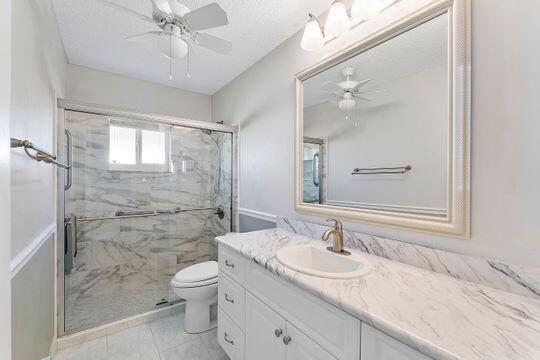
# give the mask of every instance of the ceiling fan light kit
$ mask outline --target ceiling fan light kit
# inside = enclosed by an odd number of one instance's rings
[[[355,26],[376,16],[382,11],[399,0],[354,0],[350,12],[350,17],[344,4],[341,0],[334,0],[329,9],[323,32],[318,19],[309,13],[309,19],[306,24],[301,44],[302,49],[308,51],[314,51],[323,47],[328,41],[345,33]],[[314,27],[317,26],[318,30]]]
[[[185,57],[189,51],[187,42],[181,38],[181,32],[179,28],[169,23],[164,30],[160,34],[157,43],[160,49],[165,56],[170,58],[177,59]]]
[[[177,0],[151,0],[153,7],[151,17],[137,12],[108,0],[96,0],[100,3],[121,11],[130,16],[156,25],[161,31],[152,31],[127,37],[126,40],[133,41],[155,42],[160,50],[169,60],[169,76],[172,81],[172,59],[180,59],[189,55],[191,47],[198,46],[220,54],[227,54],[233,49],[230,42],[201,31],[222,26],[229,24],[226,12],[216,3],[209,4],[194,10],[191,10]],[[186,74],[189,78],[189,56],[188,59],[188,69]]]

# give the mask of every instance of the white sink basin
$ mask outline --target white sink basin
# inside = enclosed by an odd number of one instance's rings
[[[276,259],[283,265],[296,271],[306,274],[320,277],[338,279],[345,279],[356,278],[364,275],[369,272],[369,268],[360,255],[356,254],[345,255],[333,253],[322,246],[320,247],[313,245],[293,245],[283,247],[276,252]]]

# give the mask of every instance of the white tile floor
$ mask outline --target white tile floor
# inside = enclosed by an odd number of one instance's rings
[[[183,329],[183,313],[177,314],[160,319],[147,324],[140,325],[123,331],[63,350],[56,355],[55,360],[190,360],[229,360],[227,356],[218,344],[215,330],[201,334],[195,335],[185,333]]]

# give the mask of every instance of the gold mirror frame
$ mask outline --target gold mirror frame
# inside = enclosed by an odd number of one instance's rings
[[[329,217],[346,218],[362,222],[466,238],[470,236],[470,110],[471,96],[470,83],[471,61],[470,34],[470,0],[437,0],[400,20],[332,55],[296,75],[296,128],[295,161],[295,210],[304,213]],[[448,13],[448,31],[449,117],[449,133],[447,195],[447,213],[445,217],[379,210],[341,207],[333,205],[304,203],[302,199],[303,167],[302,161],[303,117],[303,82],[311,77],[376,46],[402,33],[445,13]]]

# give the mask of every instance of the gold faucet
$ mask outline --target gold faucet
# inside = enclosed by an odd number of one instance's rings
[[[340,254],[345,255],[350,255],[350,252],[343,249],[343,230],[341,221],[334,219],[327,219],[328,222],[334,221],[334,229],[329,229],[324,232],[322,236],[322,240],[327,241],[332,234],[334,238],[334,243],[333,247],[327,247],[327,250]]]

